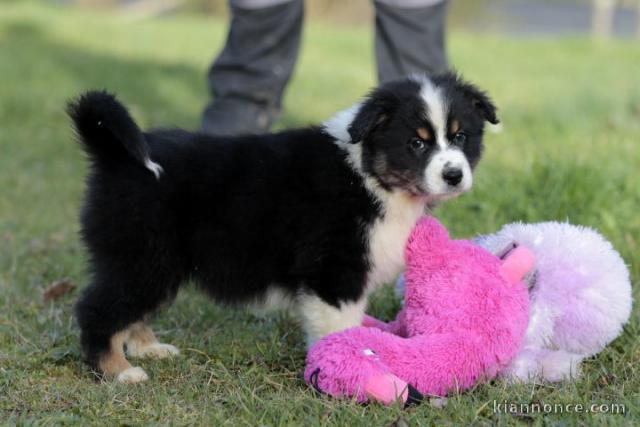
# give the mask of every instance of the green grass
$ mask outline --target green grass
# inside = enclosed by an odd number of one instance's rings
[[[640,352],[638,308],[622,336],[598,356],[585,362],[585,376],[575,383],[510,387],[501,383],[483,384],[466,393],[451,397],[441,410],[427,405],[406,411],[374,405],[362,406],[317,395],[301,381],[305,352],[297,322],[284,314],[262,317],[214,306],[189,289],[181,294],[175,304],[153,321],[162,339],[183,349],[181,357],[170,361],[146,361],[141,364],[153,376],[148,383],[132,386],[96,382],[80,360],[76,329],[71,313],[76,292],[52,303],[41,303],[41,290],[53,280],[68,276],[81,287],[86,285],[85,253],[78,239],[78,210],[86,164],[73,139],[64,110],[65,101],[88,88],[104,87],[119,94],[142,124],[195,127],[207,96],[204,73],[225,34],[225,24],[218,20],[185,16],[140,21],[103,11],[81,11],[5,1],[0,6],[0,420],[7,423],[144,424],[274,425],[294,424],[388,425],[402,417],[410,424],[529,423],[639,424]],[[599,228],[615,245],[629,264],[636,286],[640,277],[640,102],[640,46],[633,41],[594,45],[587,39],[529,40],[453,33],[450,48],[454,65],[492,94],[500,107],[505,131],[487,136],[487,149],[472,193],[443,206],[437,213],[458,238],[491,231],[510,221],[567,220]],[[336,28],[313,22],[307,27],[303,54],[286,99],[287,112],[279,126],[295,126],[319,121],[356,100],[375,82],[370,28]],[[618,403],[626,405],[626,415],[563,414],[523,416],[493,414],[493,401],[575,403]],[[388,319],[398,305],[388,288],[376,297],[370,311]]]

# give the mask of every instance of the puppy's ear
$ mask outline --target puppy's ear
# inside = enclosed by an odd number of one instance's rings
[[[356,143],[362,141],[371,134],[371,132],[388,119],[391,111],[392,102],[388,95],[374,92],[362,105],[349,126],[348,131],[351,139],[350,143]]]
[[[463,81],[459,79],[457,85],[467,99],[471,102],[473,106],[482,116],[485,120],[493,124],[497,124],[500,122],[497,116],[497,109],[493,102],[487,94],[487,93],[481,90],[472,84]]]

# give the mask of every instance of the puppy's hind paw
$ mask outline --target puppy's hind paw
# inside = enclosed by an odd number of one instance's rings
[[[117,377],[117,381],[123,383],[129,384],[133,384],[145,381],[149,378],[146,372],[142,368],[138,367],[131,367],[119,373]]]
[[[162,359],[171,357],[179,354],[180,352],[178,348],[174,346],[169,344],[158,343],[154,343],[146,346],[140,347],[132,347],[128,349],[127,354],[132,357],[147,358],[151,358]]]

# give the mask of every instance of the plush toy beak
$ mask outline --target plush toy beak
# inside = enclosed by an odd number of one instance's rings
[[[407,399],[405,402],[405,408],[411,406],[421,404],[424,399],[424,395],[421,393],[415,388],[409,384],[408,385],[408,394]]]
[[[389,405],[399,400],[403,402],[407,401],[409,396],[407,383],[396,376],[392,374],[382,374],[369,379],[365,386],[365,392],[370,399]]]
[[[365,392],[370,399],[380,402],[386,405],[390,405],[399,400],[403,403],[405,407],[421,403],[424,397],[419,391],[409,384],[392,374],[384,374],[374,377],[369,380],[365,386]]]
[[[519,246],[514,249],[507,255],[502,264],[501,271],[502,276],[510,283],[515,284],[520,282],[525,276],[528,273],[534,268],[535,262],[535,256],[533,252],[524,246]]]

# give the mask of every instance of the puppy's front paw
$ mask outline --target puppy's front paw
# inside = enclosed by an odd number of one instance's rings
[[[149,378],[146,372],[142,368],[138,367],[131,367],[119,373],[117,377],[117,381],[122,383],[133,384],[145,381]]]
[[[145,358],[151,358],[162,359],[174,356],[180,353],[179,349],[173,345],[160,343],[156,343],[141,347],[136,346],[127,349],[127,354],[132,357]]]

